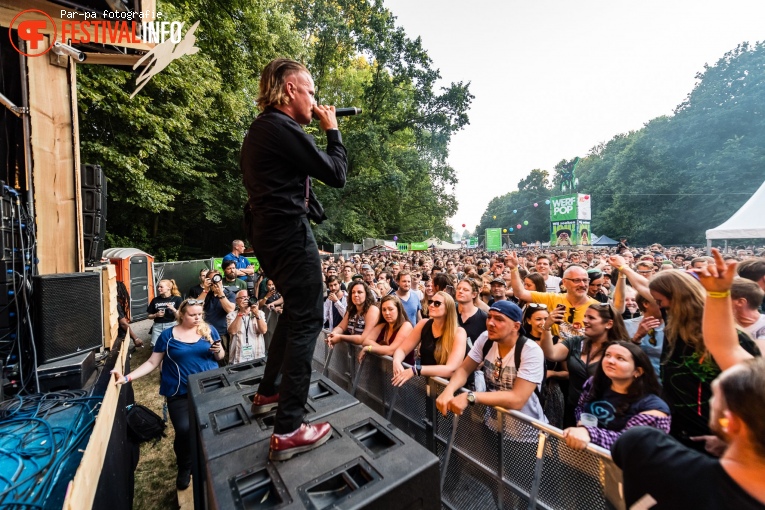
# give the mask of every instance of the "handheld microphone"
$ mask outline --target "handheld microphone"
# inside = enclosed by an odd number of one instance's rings
[[[343,117],[348,116],[357,115],[362,113],[362,108],[352,107],[346,107],[342,108],[336,108],[335,113],[336,117]],[[317,119],[316,115],[314,113],[312,118]]]

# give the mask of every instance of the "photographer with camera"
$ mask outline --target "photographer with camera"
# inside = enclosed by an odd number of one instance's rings
[[[223,287],[223,278],[218,270],[212,270],[208,272],[203,285],[203,291],[199,298],[204,300],[203,308],[206,322],[216,329],[222,339],[225,350],[229,350],[229,340],[227,330],[226,315],[235,310],[236,294]]]
[[[268,331],[264,312],[260,310],[256,299],[250,297],[248,291],[244,289],[239,291],[236,296],[236,310],[227,314],[226,319],[228,326],[227,330],[230,338],[229,353],[229,364],[241,363],[264,357],[266,353],[264,335]]]

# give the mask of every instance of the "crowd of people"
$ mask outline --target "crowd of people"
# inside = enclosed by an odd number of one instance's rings
[[[312,177],[331,187],[343,188],[347,177],[347,156],[333,106],[316,104],[313,78],[300,62],[276,58],[263,69],[257,103],[263,112],[253,121],[243,143],[240,162],[248,198],[245,213],[247,236],[264,271],[257,273],[244,256],[244,242],[237,240],[224,260],[223,275],[213,270],[200,274],[200,282],[179,305],[176,285],[164,281],[149,309],[154,320],[152,357],[127,376],[115,371],[116,384],[126,384],[162,365],[160,391],[166,398],[176,432],[177,488],[188,487],[190,462],[186,383],[188,375],[251,356],[264,351],[248,344],[269,330],[261,310],[282,308],[283,314],[273,333],[263,378],[251,403],[255,416],[277,407],[268,458],[280,461],[321,446],[333,435],[330,423],[304,423],[314,345],[324,323],[329,347],[343,341],[362,346],[359,360],[373,353],[393,355],[392,385],[402,386],[414,377],[439,376],[450,380],[435,402],[439,412],[461,414],[471,405],[487,405],[487,427],[497,430],[495,406],[517,410],[539,421],[558,424],[569,448],[584,449],[589,443],[612,449],[614,460],[624,471],[624,494],[628,508],[765,508],[765,367],[758,346],[765,342],[763,311],[765,260],[760,252],[739,250],[725,258],[716,250],[712,259],[696,248],[666,248],[657,244],[633,251],[624,237],[614,251],[593,248],[525,246],[521,252],[486,253],[479,250],[376,253],[320,259],[309,220],[320,224],[326,216],[312,189]],[[326,136],[326,151],[319,150],[303,128],[315,117]]]

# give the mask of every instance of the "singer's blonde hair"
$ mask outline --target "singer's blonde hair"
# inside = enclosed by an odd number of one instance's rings
[[[305,72],[310,76],[310,73],[304,65],[296,61],[288,59],[275,59],[265,66],[261,75],[257,105],[262,110],[269,106],[283,106],[289,104],[289,97],[285,92],[285,87],[288,77],[296,73]]]

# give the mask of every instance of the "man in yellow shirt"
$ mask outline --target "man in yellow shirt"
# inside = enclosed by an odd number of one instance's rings
[[[505,253],[505,266],[511,268],[512,274],[511,286],[515,297],[526,302],[544,304],[551,311],[561,305],[565,307],[566,311],[563,324],[552,326],[552,334],[558,336],[562,339],[574,336],[579,336],[584,334],[583,318],[588,307],[593,304],[598,304],[597,300],[590,298],[587,294],[589,279],[586,270],[579,266],[570,266],[565,272],[562,279],[562,284],[566,293],[554,293],[529,291],[524,288],[522,280],[518,272],[518,260],[517,255],[514,251]]]

